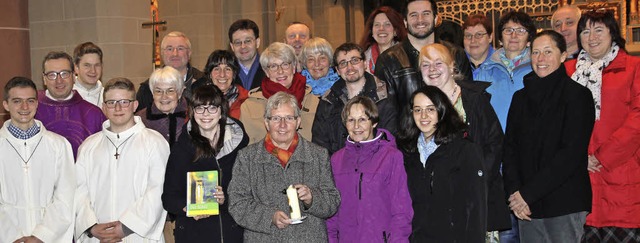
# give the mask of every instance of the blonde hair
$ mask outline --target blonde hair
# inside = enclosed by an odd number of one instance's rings
[[[433,60],[440,58],[447,66],[453,69],[453,79],[459,81],[465,78],[463,74],[461,74],[449,49],[444,45],[437,43],[433,43],[435,44],[430,44],[423,47],[420,51],[419,56],[421,60],[423,57],[428,59]]]

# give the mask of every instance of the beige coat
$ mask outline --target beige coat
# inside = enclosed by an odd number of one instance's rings
[[[263,95],[260,87],[258,87],[249,91],[249,96],[241,106],[241,112],[240,121],[242,122],[249,137],[249,144],[255,143],[263,139],[266,135],[266,130],[264,120],[264,111],[266,106],[267,100]],[[317,107],[319,102],[319,98],[311,93],[311,87],[306,85],[305,94],[302,103],[302,107],[300,113],[302,122],[298,131],[302,136],[304,138],[311,141],[312,137],[312,127]]]

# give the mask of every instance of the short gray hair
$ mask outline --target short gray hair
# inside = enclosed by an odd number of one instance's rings
[[[268,72],[267,66],[272,58],[277,58],[285,62],[291,63],[295,67],[298,61],[293,47],[281,42],[274,42],[267,47],[260,55],[260,60],[259,60],[264,72]]]
[[[330,43],[326,39],[319,37],[315,37],[308,40],[303,46],[299,58],[303,67],[307,70],[306,61],[308,55],[317,54],[323,54],[328,58],[330,67],[333,67],[333,49]]]
[[[188,48],[191,49],[191,44],[190,40],[183,32],[177,31],[173,31],[164,36],[161,42],[161,48],[162,48],[166,47],[165,42],[166,38],[171,37],[180,37],[184,38]]]
[[[180,97],[184,88],[184,84],[182,74],[174,68],[170,66],[164,66],[166,67],[156,69],[151,75],[149,79],[149,87],[153,93],[154,87],[160,83],[172,85],[176,88],[177,93]]]
[[[266,119],[271,117],[271,111],[280,107],[283,105],[288,105],[292,107],[294,111],[294,117],[300,117],[300,109],[298,106],[298,100],[292,95],[281,91],[276,93],[269,98],[265,107],[264,118]]]

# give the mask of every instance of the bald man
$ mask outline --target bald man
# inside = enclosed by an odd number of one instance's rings
[[[552,17],[551,21],[553,29],[557,32],[563,35],[566,41],[567,45],[567,53],[569,54],[568,58],[576,58],[579,52],[578,48],[577,37],[578,34],[577,31],[578,22],[581,16],[581,11],[578,7],[571,5],[566,5],[556,10]]]

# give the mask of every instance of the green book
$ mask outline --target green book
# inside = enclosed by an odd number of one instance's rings
[[[218,171],[212,170],[214,171],[207,171],[187,172],[187,216],[206,215],[219,215],[219,205],[215,199],[214,194],[218,185]]]

